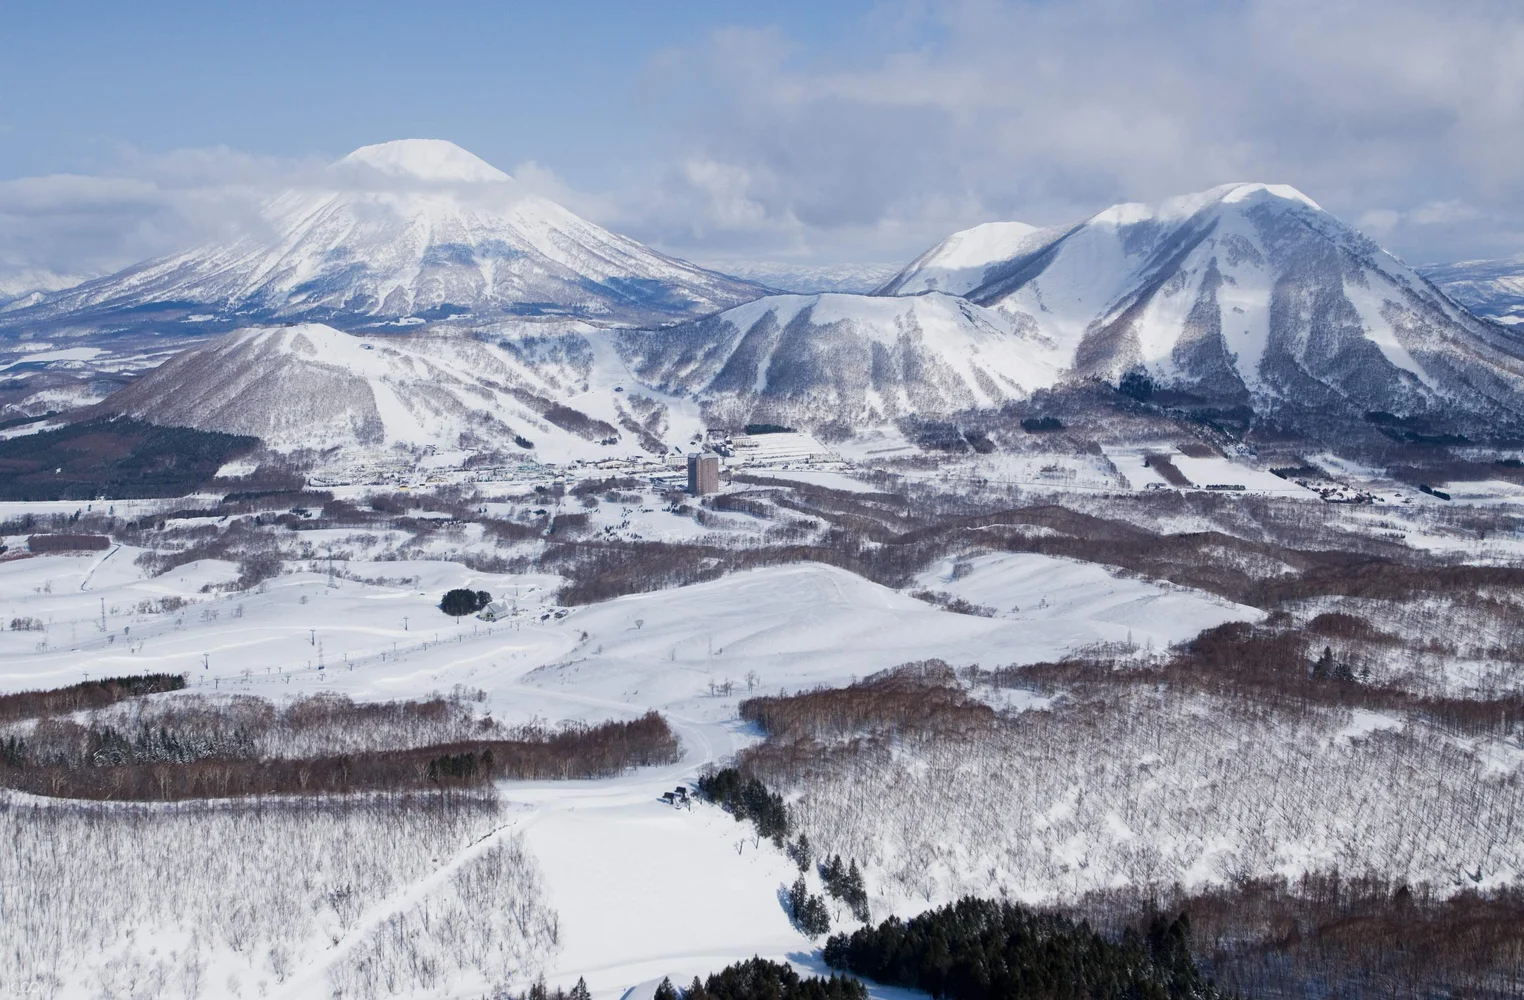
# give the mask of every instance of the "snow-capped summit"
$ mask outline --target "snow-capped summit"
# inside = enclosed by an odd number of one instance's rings
[[[403,139],[360,147],[338,161],[338,166],[367,167],[388,174],[422,181],[484,183],[510,181],[509,175],[452,142],[436,139]]]
[[[279,319],[312,319],[348,327],[452,318],[474,325],[549,317],[608,324],[662,322],[715,311],[760,295],[761,287],[675,259],[591,223],[549,200],[526,191],[512,178],[449,141],[410,139],[362,147],[331,166],[315,183],[274,197],[264,206],[264,226],[229,243],[211,243],[97,279],[1,317],[7,326],[49,324],[83,327],[186,321],[228,326]]]
[[[1067,227],[1041,229],[1019,221],[986,223],[955,233],[918,257],[874,292],[879,295],[902,295],[936,291],[962,295],[984,283],[987,271],[1013,258],[1029,254],[1063,235]]]

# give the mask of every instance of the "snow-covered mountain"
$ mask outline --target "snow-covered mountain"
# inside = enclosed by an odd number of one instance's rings
[[[363,337],[317,323],[243,329],[183,352],[99,405],[100,412],[129,415],[160,424],[254,435],[276,451],[330,452],[340,462],[406,457],[423,449],[481,451],[559,461],[640,452],[640,445],[611,421],[619,421],[626,396],[590,392],[598,379],[592,348],[581,338],[496,344],[457,334],[421,333]],[[578,394],[590,397],[592,414],[578,408]]]
[[[420,321],[464,315],[478,324],[518,317],[562,316],[601,322],[659,322],[716,311],[762,294],[759,287],[670,257],[590,223],[553,202],[523,190],[512,178],[449,141],[410,139],[362,147],[331,166],[314,184],[273,198],[264,208],[264,229],[225,244],[208,244],[92,281],[1,317],[7,325],[106,320],[120,324],[141,317],[255,322],[286,318],[316,319],[347,326]]]
[[[1496,260],[1481,260],[1423,266],[1417,270],[1451,297],[1478,315],[1506,325],[1524,325],[1524,253],[1512,257]]]
[[[1041,229],[1021,222],[1008,221],[987,223],[955,233],[921,255],[876,289],[876,294],[885,295],[917,294],[929,291],[940,291],[958,295],[966,294],[996,276],[992,273],[1012,259],[1028,257],[1067,233],[1067,227]]]
[[[859,429],[908,415],[931,416],[994,406],[1056,383],[1098,379],[1181,406],[1232,411],[1318,434],[1355,420],[1409,421],[1413,430],[1493,431],[1524,428],[1524,338],[1470,314],[1393,256],[1289,186],[1234,183],[1154,205],[1118,204],[1075,226],[1041,230],[1019,223],[994,223],[954,235],[924,254],[873,295],[771,296],[696,322],[621,338],[635,372],[668,390],[695,394],[714,415]]]
[[[776,421],[819,429],[838,435],[914,415],[930,415],[997,406],[1054,383],[1061,376],[1053,346],[1033,325],[951,295],[932,293],[910,298],[835,294],[770,296],[701,320],[662,330],[622,334],[621,346],[634,374],[665,391],[697,395],[713,420],[733,424]]]
[[[1069,375],[1117,381],[1130,372],[1144,373],[1156,384],[1214,405],[1247,406],[1259,414],[1357,416],[1376,411],[1446,424],[1501,420],[1517,425],[1524,402],[1524,340],[1461,309],[1410,268],[1290,186],[1236,183],[1152,205],[1116,205],[1053,237],[1032,235],[1026,250],[987,269],[966,298],[1040,331],[1051,342]]]

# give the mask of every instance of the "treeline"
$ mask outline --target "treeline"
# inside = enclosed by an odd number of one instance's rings
[[[737,768],[732,767],[699,776],[696,785],[701,795],[729,811],[738,822],[751,821],[759,836],[772,840],[780,849],[791,831],[792,824],[781,796],[768,790],[764,783],[754,777],[744,777]]]
[[[183,689],[187,686],[185,676],[176,674],[144,674],[87,681],[61,688],[29,691],[0,696],[0,720],[34,718],[102,708],[134,697]]]
[[[822,688],[789,696],[762,696],[743,700],[738,709],[743,720],[757,723],[771,740],[787,743],[802,740],[826,740],[870,732],[906,735],[933,733],[945,735],[952,731],[973,732],[987,728],[997,720],[994,710],[969,696],[957,685],[953,669],[941,660],[930,660],[911,663],[878,673],[843,688]]]
[[[802,977],[789,964],[769,961],[755,956],[751,959],[733,964],[701,981],[696,975],[686,990],[679,990],[665,977],[655,991],[654,1000],[867,1000],[867,990],[861,982],[848,976]]]
[[[829,769],[837,758],[849,758],[863,751],[865,744],[927,745],[949,741],[959,742],[992,736],[1002,723],[995,709],[970,695],[949,665],[939,660],[911,662],[873,675],[843,688],[822,688],[793,695],[765,696],[743,700],[738,708],[743,719],[759,724],[768,738],[742,751],[737,760],[740,773],[747,777],[798,776],[819,768]]]
[[[83,764],[104,747],[112,747],[119,763],[183,762],[201,758],[321,757],[372,750],[397,749],[475,740],[544,738],[540,728],[511,729],[477,714],[464,689],[449,696],[362,704],[330,691],[294,699],[283,705],[248,695],[209,697],[186,693],[171,699],[131,698],[85,711],[62,706],[74,716],[29,711],[25,714],[41,716],[35,724],[13,723],[0,732],[25,737],[33,763]]]
[[[1514,887],[1446,893],[1371,876],[1345,878],[1334,872],[1305,875],[1291,883],[1283,879],[1257,879],[1185,895],[1177,889],[1163,900],[1128,890],[1096,894],[1082,901],[1075,911],[1109,927],[1141,918],[1146,911],[1162,905],[1191,914],[1195,954],[1222,986],[1250,996],[1302,996],[1314,985],[1319,994],[1362,1000],[1425,1000],[1437,996],[1489,1000],[1524,996],[1524,891]]]
[[[1320,615],[1305,627],[1296,626],[1287,615],[1272,616],[1264,625],[1236,621],[1208,629],[1168,653],[1160,663],[1148,663],[1129,658],[1081,655],[1059,661],[1002,668],[984,675],[999,685],[1057,688],[1078,683],[1101,685],[1166,683],[1184,689],[1246,699],[1264,707],[1338,706],[1417,715],[1468,734],[1507,732],[1524,718],[1524,693],[1507,693],[1485,698],[1421,694],[1371,680],[1368,661],[1356,654],[1334,653],[1335,642],[1350,650],[1390,643],[1355,616],[1337,613]]]
[[[98,731],[90,736],[90,756],[68,761],[39,759],[23,739],[11,737],[0,756],[0,785],[44,796],[102,800],[176,800],[278,794],[310,795],[370,791],[396,792],[476,787],[498,779],[547,780],[611,777],[633,767],[675,762],[680,755],[677,739],[659,713],[651,712],[637,720],[567,728],[535,738],[477,741],[306,758],[194,756],[194,749],[174,740],[166,730],[143,732],[137,741]],[[139,762],[144,752],[158,756],[152,763]]]
[[[1448,565],[1391,539],[1332,531],[1321,505],[1191,493],[1149,497],[1107,496],[1094,500],[1095,513],[1084,511],[1085,498],[1000,509],[909,488],[907,495],[851,494],[794,482],[780,489],[775,482],[757,481],[770,486],[745,503],[722,499],[718,505],[760,514],[762,496],[777,511],[798,513],[824,526],[808,544],[688,544],[587,539],[548,546],[538,566],[567,578],[559,599],[566,604],[592,603],[628,594],[701,582],[744,569],[806,561],[835,565],[889,587],[903,588],[931,562],[973,544],[986,549],[1036,553],[1096,563],[1202,590],[1269,610],[1289,601],[1335,596],[1405,601],[1430,592],[1463,601],[1499,588],[1517,590],[1524,586],[1524,568]],[[1206,531],[1170,532],[1164,525],[1190,516],[1209,525]]]
[[[1204,1000],[1223,996],[1198,969],[1190,954],[1190,924],[1184,914],[1172,920],[1154,919],[1143,933],[1130,929],[1116,942],[1061,915],[1038,913],[1012,903],[967,898],[904,922],[894,917],[877,926],[830,938],[823,953],[827,964],[887,984],[922,990],[945,1000],[1052,1000],[1059,997],[1098,1000]]]

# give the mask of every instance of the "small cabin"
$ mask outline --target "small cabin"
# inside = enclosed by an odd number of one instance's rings
[[[475,616],[482,621],[491,622],[497,621],[511,616],[512,612],[511,608],[507,602],[495,601],[488,604]]]

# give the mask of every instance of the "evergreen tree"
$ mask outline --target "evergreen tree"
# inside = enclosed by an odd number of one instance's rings
[[[801,874],[791,888],[788,897],[790,915],[797,921],[803,912],[808,896],[807,888],[804,876]]]
[[[803,873],[808,870],[812,860],[811,848],[806,834],[801,831],[793,851],[795,861],[799,871]]]
[[[1313,677],[1321,679],[1326,679],[1334,674],[1334,660],[1331,648],[1326,645],[1321,655],[1313,667]]]
[[[654,992],[653,996],[653,1000],[680,1000],[679,995],[672,983],[669,977],[664,977]]]
[[[844,879],[844,889],[841,895],[855,917],[860,920],[866,922],[869,916],[867,895],[863,878],[853,858],[850,863],[849,868]]]
[[[797,917],[798,926],[806,935],[813,938],[822,936],[829,933],[830,927],[829,917],[824,900],[819,895],[810,895],[806,898],[802,911]]]
[[[477,612],[490,603],[490,594],[484,591],[474,591],[462,588],[449,590],[443,597],[439,606],[443,612],[457,618]]]
[[[839,897],[839,891],[837,887],[843,877],[844,873],[840,856],[836,854],[821,868],[821,875],[828,892],[834,897]]]
[[[590,992],[583,977],[579,977],[577,982],[568,995],[569,1000],[590,1000]]]
[[[1091,1000],[1217,1000],[1222,996],[1200,972],[1189,954],[1189,923],[1183,915],[1173,920],[1156,919],[1143,935],[1131,928],[1116,943],[1060,915],[1035,912],[1014,904],[968,898],[904,922],[894,917],[877,926],[830,938],[823,952],[827,964],[892,985],[914,987],[946,1000],[1052,1000],[1057,997]]]

